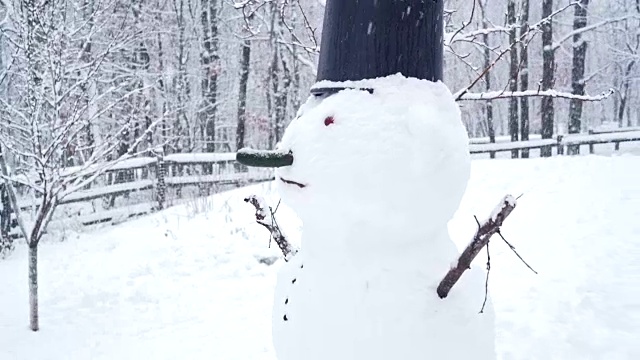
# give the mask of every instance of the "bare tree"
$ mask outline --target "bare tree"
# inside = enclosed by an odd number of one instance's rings
[[[135,34],[124,32],[122,24],[114,24],[113,28],[106,25],[112,20],[107,10],[118,6],[118,2],[103,2],[95,8],[92,17],[103,25],[100,29],[96,28],[92,34],[101,33],[109,42],[100,46],[89,63],[78,63],[87,49],[82,46],[68,46],[86,41],[82,35],[89,24],[82,16],[67,16],[69,11],[80,12],[81,7],[61,1],[40,3],[34,0],[16,1],[12,7],[9,37],[14,61],[19,64],[9,74],[21,96],[11,101],[0,99],[5,111],[1,113],[0,150],[0,170],[20,229],[29,249],[29,276],[30,326],[33,331],[39,330],[38,305],[38,245],[60,201],[87,185],[114,163],[107,159],[117,152],[121,142],[117,139],[127,125],[104,137],[104,142],[94,145],[83,163],[73,168],[65,168],[68,149],[82,143],[87,128],[104,114],[140,91],[137,87],[120,97],[114,96],[130,84],[126,81],[119,85],[115,84],[98,96],[88,98],[84,96],[86,89],[100,81],[107,81],[110,77],[103,72],[104,65],[113,54],[129,47],[135,39]],[[17,184],[28,188],[36,194],[36,203],[30,205],[35,208],[33,220],[21,212],[15,189]],[[127,152],[121,154],[115,161],[133,156],[138,146],[156,124],[152,124],[131,143]],[[100,111],[91,114],[87,109],[100,104]],[[9,160],[15,164],[10,171]],[[78,76],[78,65],[81,69],[82,76]],[[17,176],[20,169],[24,176]]]

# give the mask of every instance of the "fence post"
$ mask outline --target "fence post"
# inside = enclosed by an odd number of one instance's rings
[[[160,151],[155,151],[156,159],[156,192],[156,200],[158,204],[158,210],[164,209],[165,202],[166,198],[165,167],[164,155],[162,149],[158,150]]]
[[[594,145],[593,143],[589,143],[589,150],[590,154],[594,154]],[[594,132],[591,128],[588,132],[590,135],[594,134]]]
[[[615,151],[619,151],[620,149],[620,142],[614,142],[615,146]]]
[[[557,155],[564,155],[564,154],[563,135],[558,135],[557,138]]]

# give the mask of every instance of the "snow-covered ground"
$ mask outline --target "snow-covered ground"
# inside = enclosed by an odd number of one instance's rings
[[[231,191],[119,225],[66,237],[65,242],[47,241],[40,246],[41,332],[33,333],[28,330],[27,272],[26,250],[23,244],[10,258],[0,262],[0,359],[38,359],[167,359],[274,360],[270,337],[271,303],[276,271],[282,262],[266,265],[278,253],[275,245],[268,249],[268,232],[254,223],[252,207],[242,201],[246,194],[261,194],[275,206],[278,199],[270,183]],[[498,347],[501,359],[640,359],[640,166],[639,156],[626,155],[609,157],[589,156],[518,160],[473,160],[471,182],[460,210],[450,224],[451,235],[462,249],[477,227],[473,215],[484,219],[506,193],[523,196],[501,232],[540,275],[535,275],[523,265],[497,236],[491,243],[491,275],[489,284],[497,313]],[[280,224],[295,241],[300,236],[301,224],[283,204],[278,211]],[[487,257],[481,253],[475,264],[483,267]],[[484,299],[478,298],[478,310]]]

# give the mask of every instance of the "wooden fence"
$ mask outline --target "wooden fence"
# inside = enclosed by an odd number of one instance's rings
[[[153,157],[141,157],[125,160],[110,167],[83,189],[72,193],[62,199],[52,221],[52,226],[62,227],[69,223],[70,218],[79,225],[89,225],[108,222],[117,223],[133,217],[150,213],[174,204],[190,200],[194,197],[204,196],[226,189],[272,180],[274,175],[271,169],[249,168],[235,162],[235,153],[190,153]],[[22,187],[19,198],[21,212],[28,216],[39,206],[38,200],[28,194],[28,188]],[[80,168],[64,168],[61,172],[75,172]],[[19,237],[18,229],[14,228],[11,232],[13,237]]]
[[[633,128],[626,131],[612,131],[600,132],[592,131],[588,134],[579,134],[559,135],[554,139],[537,139],[522,141],[489,143],[484,141],[474,140],[470,141],[470,153],[475,154],[505,152],[514,150],[535,149],[541,149],[545,147],[549,147],[556,148],[556,154],[561,155],[565,154],[565,149],[569,146],[575,146],[588,145],[590,154],[594,153],[594,145],[612,143],[617,152],[620,148],[620,143],[640,141],[640,129]]]
[[[187,189],[196,190],[191,198],[204,196],[222,190],[273,180],[273,171],[268,169],[248,168],[235,162],[235,153],[189,153],[154,157],[143,157],[126,160],[111,167],[85,188],[69,195],[60,202],[57,218],[53,219],[52,225],[57,222],[62,228],[71,217],[75,223],[83,226],[106,222],[117,223],[139,215],[147,214],[188,199]],[[640,141],[640,129],[635,128],[625,131],[591,132],[587,134],[560,135],[553,139],[544,139],[536,138],[526,141],[488,143],[479,139],[470,139],[470,153],[475,154],[495,153],[527,149],[540,149],[544,147],[554,147],[558,155],[565,154],[565,149],[571,145],[588,145],[590,153],[594,153],[594,145],[612,143],[617,151],[622,142]],[[29,201],[23,195],[21,203],[21,211],[26,213],[38,206],[36,199]],[[17,229],[12,229],[13,237],[18,236]],[[78,169],[68,168],[61,171],[73,171]],[[134,199],[135,194],[144,194]]]

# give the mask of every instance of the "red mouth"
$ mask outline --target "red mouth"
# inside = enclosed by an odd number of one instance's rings
[[[285,179],[281,177],[280,176],[280,180],[285,183],[288,184],[295,185],[299,187],[299,188],[303,188],[307,186],[306,185],[290,180]]]

